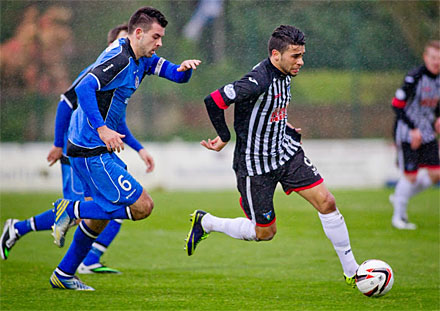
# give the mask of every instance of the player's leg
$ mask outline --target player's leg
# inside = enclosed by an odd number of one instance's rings
[[[19,238],[32,231],[42,231],[51,230],[55,220],[53,209],[51,209],[22,221],[15,219],[8,219],[5,224],[2,236],[0,240],[2,246],[1,251],[2,259],[7,259],[9,255],[11,248],[15,245]],[[63,196],[71,200],[83,200],[83,194],[82,187],[79,180],[75,178],[69,163],[64,160],[61,164],[63,187]]]
[[[105,253],[112,242],[120,230],[122,224],[122,220],[118,219],[110,221],[106,227],[99,235],[95,242],[93,243],[91,248],[85,259],[83,261],[78,268],[78,273],[82,274],[105,273],[111,273],[118,274],[121,272],[113,268],[108,267],[101,263],[101,256]]]
[[[50,283],[53,288],[81,290],[94,290],[94,289],[86,285],[74,276],[77,269],[80,264],[86,256],[100,232],[102,232],[107,224],[108,220],[97,220],[87,219],[81,221],[75,232],[73,240],[68,250],[60,263],[53,273],[50,279]]]
[[[210,232],[220,232],[228,235],[234,238],[244,240],[271,240],[276,233],[275,214],[273,206],[273,196],[276,185],[276,180],[271,176],[250,176],[237,177],[238,187],[241,194],[240,203],[247,218],[221,218],[197,209],[192,216],[191,220],[192,224],[186,240],[186,248],[188,255],[192,255],[196,247],[201,240],[205,239]]]
[[[352,252],[348,232],[344,218],[336,207],[335,200],[333,196],[323,183],[323,180],[316,168],[304,154],[301,149],[291,160],[286,163],[285,168],[286,173],[284,175],[281,182],[284,189],[287,194],[295,191],[313,205],[318,212],[325,234],[331,242],[338,256],[342,266],[347,284],[354,286],[354,276],[358,267],[357,263]]]
[[[99,219],[103,220],[122,219],[138,220],[147,217],[151,212],[154,205],[152,199],[142,187],[115,159],[117,156],[113,154],[104,154],[96,157],[86,158],[71,158],[71,163],[77,176],[80,178],[83,184],[88,186],[93,194],[93,201],[87,201],[83,202],[60,199],[55,202],[55,212],[56,216],[54,226],[54,232],[55,242],[59,247],[63,247],[64,236],[69,226],[68,224],[74,219]]]
[[[390,200],[393,206],[393,211],[392,224],[396,229],[403,229],[412,230],[416,229],[416,225],[408,221],[407,208],[410,198],[420,192],[430,187],[435,180],[435,176],[432,180],[431,175],[419,170],[420,165],[425,165],[428,167],[435,169],[436,167],[440,167],[438,164],[438,146],[435,142],[428,144],[423,144],[418,150],[412,150],[410,144],[402,143],[398,148],[398,160],[399,166],[403,173],[396,185],[394,194],[390,196]]]
[[[76,202],[73,212],[75,217],[87,219],[81,222],[75,233],[73,241],[63,259],[53,273],[53,277],[60,282],[63,287],[51,280],[52,286],[57,288],[78,289],[66,286],[74,279],[74,274],[80,264],[86,256],[99,233],[102,231],[107,223],[104,219],[114,219],[127,218],[135,220],[147,217],[151,212],[153,205],[151,198],[135,179],[121,166],[113,159],[113,155],[106,154],[98,157],[82,159],[78,158],[73,160],[72,164],[81,181],[89,187],[94,201],[89,201],[81,202],[82,208]],[[76,164],[84,163],[85,171],[81,171]],[[97,219],[93,218],[101,215],[109,218]],[[66,208],[72,202],[67,202]],[[125,217],[117,217],[121,215]]]

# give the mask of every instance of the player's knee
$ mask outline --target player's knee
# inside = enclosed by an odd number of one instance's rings
[[[277,230],[275,224],[274,225],[267,227],[256,227],[256,236],[257,240],[262,241],[269,241],[273,239],[276,234]]]
[[[416,182],[417,178],[417,174],[407,174],[406,172],[405,177],[409,182],[414,183]]]
[[[320,205],[319,211],[323,214],[327,214],[332,212],[336,210],[336,204],[334,196],[328,191],[326,191],[328,192],[324,195]]]
[[[143,192],[143,193],[136,203],[130,207],[132,214],[133,220],[140,220],[146,218],[151,214],[154,207],[154,203],[151,197],[145,192]]]

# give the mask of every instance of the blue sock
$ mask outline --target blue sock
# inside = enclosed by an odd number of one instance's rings
[[[54,223],[54,214],[52,210],[53,209],[50,209],[34,217],[35,231],[38,231],[51,230]]]
[[[122,207],[112,212],[107,212],[102,209],[98,204],[93,201],[81,201],[79,205],[78,210],[74,213],[74,204],[68,204],[71,206],[72,214],[79,217],[73,217],[84,219],[100,219],[104,220],[121,219],[132,219],[131,211],[129,207]],[[68,215],[72,217],[70,213]]]
[[[28,219],[15,223],[14,228],[18,231],[18,235],[21,236],[25,235],[26,234],[31,231],[34,231],[32,230],[31,221],[32,217],[31,219]]]
[[[75,232],[73,240],[67,252],[58,266],[58,269],[68,275],[74,275],[78,267],[83,260],[86,256],[90,249],[98,234],[90,229],[83,220],[81,222]]]
[[[101,232],[96,240],[92,245],[92,247],[83,262],[87,266],[101,262],[100,261],[100,258],[114,239],[120,230],[121,225],[123,220],[113,220],[108,223],[105,229]]]
[[[17,230],[19,235],[22,236],[26,234],[31,231],[41,231],[50,230],[54,222],[54,212],[50,209],[40,214],[23,221],[18,222],[14,226]]]

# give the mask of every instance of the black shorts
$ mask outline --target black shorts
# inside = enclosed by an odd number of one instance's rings
[[[276,219],[273,203],[273,198],[276,187],[279,181],[287,195],[294,191],[299,191],[314,187],[323,182],[323,180],[315,167],[305,155],[301,148],[290,160],[276,170],[262,175],[252,176],[239,176],[237,173],[237,187],[241,195],[240,202],[242,208],[248,219],[254,222],[257,226],[266,227],[272,225]]]
[[[432,169],[436,169],[440,168],[439,147],[437,140],[433,141],[425,144],[423,144],[416,150],[412,150],[409,143],[402,143],[398,149],[398,159],[399,167],[407,174],[417,173],[418,169],[422,167],[426,167]]]

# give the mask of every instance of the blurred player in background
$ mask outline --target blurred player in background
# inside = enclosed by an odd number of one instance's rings
[[[66,157],[67,133],[72,113],[77,107],[77,98],[74,88],[91,68],[86,68],[79,76],[71,86],[62,96],[58,105],[55,123],[55,128],[54,143],[47,157],[50,167],[60,159],[61,164],[63,185],[63,197],[72,200],[84,200],[83,188],[80,181],[71,168],[69,159]],[[54,223],[54,213],[51,209],[43,213],[22,221],[15,219],[9,219],[5,222],[3,233],[1,237],[1,253],[2,259],[6,260],[12,247],[14,246],[18,239],[29,232],[51,230]],[[100,261],[101,257],[118,233],[122,224],[122,220],[115,219],[111,221],[103,232],[98,237],[87,256],[78,268],[78,273],[121,273],[117,270],[104,266]],[[154,166],[150,166],[150,157],[143,147],[133,136],[130,132],[127,132],[124,141],[131,147],[136,150],[147,165],[147,172],[153,171]],[[128,26],[126,23],[117,26],[109,31],[107,37],[108,46],[117,39],[126,37],[128,33]]]
[[[406,75],[402,87],[397,90],[392,101],[392,105],[396,115],[394,135],[398,153],[398,164],[403,173],[396,186],[394,194],[389,197],[394,209],[392,220],[392,225],[399,229],[415,230],[416,225],[408,221],[407,206],[410,198],[440,180],[439,146],[436,135],[440,133],[440,40],[429,42],[425,47],[423,56],[424,64],[412,70]],[[420,171],[419,168],[426,168],[426,171]]]
[[[81,181],[86,197],[92,197],[91,201],[74,201],[66,199],[59,199],[54,204],[55,221],[53,231],[55,242],[61,248],[64,244],[65,235],[71,224],[78,219],[83,219],[74,234],[73,241],[64,257],[49,279],[53,288],[81,290],[95,290],[83,283],[74,275],[79,265],[83,261],[99,233],[103,231],[109,220],[116,219],[140,220],[149,216],[153,208],[153,200],[147,192],[127,171],[125,163],[114,154],[124,149],[124,141],[129,133],[125,119],[127,106],[130,98],[147,75],[156,75],[178,83],[188,82],[194,69],[200,64],[200,60],[185,60],[180,65],[176,65],[156,55],[157,49],[161,47],[167,21],[161,12],[151,7],[142,7],[132,15],[128,24],[128,36],[114,42],[103,52],[75,86],[78,102],[78,106],[72,115],[68,133],[67,152],[72,168]],[[149,157],[147,166],[153,165],[151,156]]]
[[[207,237],[210,232],[222,232],[234,238],[251,241],[267,241],[272,239],[277,232],[273,196],[279,182],[286,193],[296,192],[313,205],[317,210],[325,233],[332,243],[343,267],[344,275],[347,284],[354,286],[354,278],[358,265],[351,250],[348,232],[344,218],[336,207],[335,199],[326,187],[316,168],[305,155],[300,142],[300,134],[287,121],[287,107],[291,98],[291,78],[296,76],[304,63],[303,58],[305,51],[305,38],[303,33],[295,27],[282,25],[273,32],[268,44],[269,57],[260,63],[249,73],[240,80],[227,84],[206,97],[205,102],[209,115],[218,135],[215,139],[201,142],[203,146],[210,150],[221,151],[230,139],[230,133],[225,121],[224,112],[231,104],[235,103],[234,127],[237,135],[233,165],[237,179],[237,186],[241,195],[240,204],[247,218],[237,218],[233,219],[219,218],[197,209],[191,217],[192,225],[186,241],[187,254],[192,256],[198,243]]]

